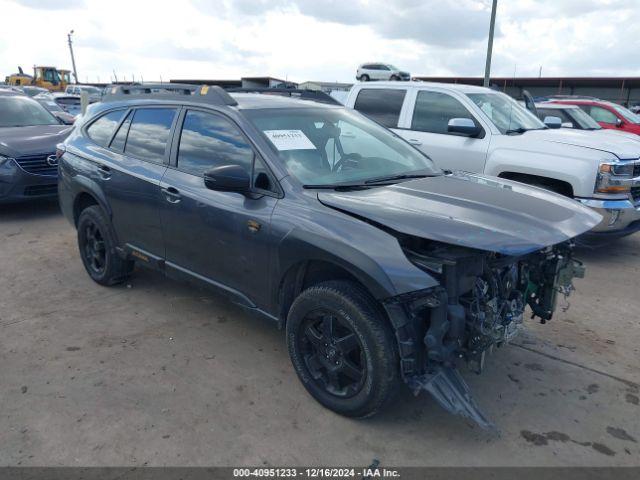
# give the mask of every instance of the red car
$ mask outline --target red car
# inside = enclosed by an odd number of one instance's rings
[[[604,129],[614,129],[640,135],[640,115],[634,113],[622,106],[614,103],[596,99],[563,99],[559,100],[555,99],[551,102],[564,104],[577,105],[601,125]]]

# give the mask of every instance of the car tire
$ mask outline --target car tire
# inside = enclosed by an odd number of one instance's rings
[[[362,76],[361,74],[360,81],[364,82],[368,82],[370,79],[370,78],[367,74],[363,74]]]
[[[393,81],[399,81],[400,79],[401,78],[396,75],[391,75],[390,80]]]
[[[122,259],[116,250],[116,241],[108,218],[99,206],[95,205],[83,210],[78,218],[77,229],[77,239],[81,258],[87,272],[94,281],[102,285],[109,286],[123,282],[128,278],[133,270],[134,261]]]
[[[306,389],[317,401],[327,408],[344,416],[362,418],[374,415],[394,396],[400,382],[399,359],[396,341],[391,327],[379,305],[366,291],[353,282],[343,281],[322,282],[305,290],[294,300],[288,315],[286,327],[288,351],[296,373]]]

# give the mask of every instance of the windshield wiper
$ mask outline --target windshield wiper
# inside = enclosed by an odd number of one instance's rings
[[[411,179],[431,177],[435,176],[439,176],[439,174],[398,174],[400,175],[395,175],[377,178],[366,180],[364,183],[368,185],[375,185],[375,184],[392,182],[396,180]]]
[[[371,188],[369,186],[361,183],[356,184],[317,184],[319,185],[311,184],[304,184],[302,188],[309,189],[327,189],[339,191],[360,190]]]

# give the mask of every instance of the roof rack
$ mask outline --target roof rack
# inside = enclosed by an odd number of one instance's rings
[[[272,88],[228,88],[225,92],[238,93],[257,93],[271,95],[276,95],[285,96],[322,103],[338,105],[342,106],[342,104],[328,94],[322,91],[306,89],[273,88]]]
[[[185,101],[218,105],[234,106],[238,104],[222,87],[205,85],[201,86],[186,84],[139,84],[135,85],[120,85],[109,87],[102,98],[102,102],[109,102],[127,100],[152,99]]]

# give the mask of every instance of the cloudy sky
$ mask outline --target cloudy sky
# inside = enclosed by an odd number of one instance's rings
[[[2,77],[17,70],[19,64],[27,71],[35,63],[71,68],[66,33],[74,28],[74,44],[80,81],[111,81],[115,70],[119,79],[215,78],[220,79],[268,75],[296,81],[313,80],[352,81],[359,62],[382,61],[395,64],[415,75],[479,76],[483,74],[491,0],[175,0],[171,2],[135,0],[0,0],[3,22],[0,31],[0,73]],[[492,75],[502,76],[537,76],[541,65],[545,76],[640,75],[640,0],[499,0]]]

